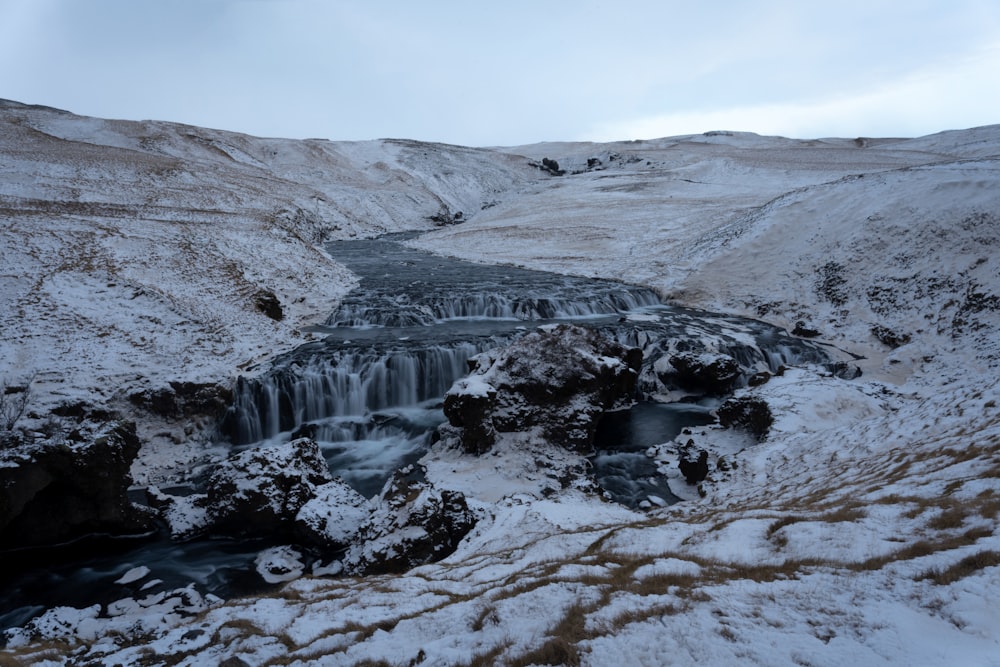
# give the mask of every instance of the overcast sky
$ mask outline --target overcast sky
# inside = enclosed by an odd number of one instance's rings
[[[398,137],[472,145],[513,145],[540,141],[636,139],[727,129],[799,137],[911,136],[1000,122],[1000,0],[702,0],[698,1],[570,0],[0,0],[0,98],[63,108],[79,114],[112,118],[169,120],[266,136],[359,139]]]

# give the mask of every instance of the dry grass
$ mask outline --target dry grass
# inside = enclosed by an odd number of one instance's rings
[[[21,649],[0,649],[0,667],[20,667],[37,664],[49,660],[57,662],[66,658],[71,650],[71,645],[65,642],[57,641],[55,642],[45,642]]]
[[[961,529],[965,523],[970,513],[970,508],[959,503],[955,503],[945,508],[928,521],[927,526],[932,529],[941,531],[950,530]]]
[[[631,625],[680,614],[719,597],[712,592],[739,580],[760,583],[801,579],[817,570],[843,573],[878,571],[894,563],[913,560],[970,546],[993,532],[982,524],[1000,518],[1000,492],[988,489],[973,495],[962,490],[982,485],[982,465],[951,470],[962,474],[948,482],[928,483],[917,490],[879,496],[884,484],[920,468],[921,476],[982,456],[996,456],[985,446],[892,453],[884,467],[861,471],[847,466],[840,471],[851,478],[847,483],[834,474],[822,484],[813,484],[799,491],[791,483],[783,494],[730,507],[682,507],[649,515],[641,521],[612,527],[591,527],[570,532],[591,536],[589,546],[563,558],[509,570],[458,595],[428,580],[427,593],[438,595],[418,611],[366,624],[341,624],[315,640],[337,638],[339,650],[322,641],[326,652],[313,654],[306,646],[295,651],[287,637],[272,637],[287,646],[291,662],[343,655],[349,647],[367,640],[380,630],[392,632],[399,622],[430,614],[456,604],[466,604],[469,632],[483,633],[483,645],[466,663],[472,666],[550,664],[577,665],[584,661],[587,642],[603,636],[614,635]],[[696,556],[685,547],[640,554],[629,552],[629,545],[642,543],[645,534],[683,523],[697,539],[746,519],[770,521],[763,535],[773,545],[783,549],[798,533],[786,529],[800,523],[846,523],[866,520],[875,505],[888,515],[919,522],[917,530],[901,533],[897,551],[863,560],[792,558],[745,564]],[[584,600],[563,610],[532,647],[494,638],[505,623],[498,610],[517,607],[519,596],[544,595],[548,586],[585,589]],[[342,580],[303,593],[289,585],[272,594],[293,604],[343,597],[360,586],[383,596],[402,592],[390,577],[360,581]],[[1000,551],[981,551],[948,567],[928,571],[920,577],[945,586],[988,567],[1000,565]],[[457,582],[476,561],[515,564],[519,554],[532,543],[510,552],[483,553],[458,565],[442,565],[442,574]],[[669,572],[636,577],[638,570],[668,558],[697,565],[697,573]],[[230,632],[220,643],[232,645],[242,639],[263,634],[253,623],[233,621],[222,627]],[[725,639],[735,641],[732,630],[722,622],[716,631]],[[609,603],[624,598],[623,610],[609,614]],[[267,664],[286,664],[279,659]]]
[[[575,644],[561,637],[552,637],[541,646],[519,657],[509,660],[505,664],[509,667],[526,667],[530,665],[549,665],[571,667],[578,667],[581,663],[580,654]]]
[[[949,585],[989,567],[1000,566],[1000,551],[986,550],[965,557],[949,567],[931,570],[922,575],[917,579],[928,579],[939,585]]]

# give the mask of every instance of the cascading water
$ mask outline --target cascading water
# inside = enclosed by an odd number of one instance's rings
[[[320,445],[332,470],[366,496],[374,496],[395,469],[422,456],[437,425],[444,421],[441,400],[454,381],[468,373],[468,360],[478,353],[507,344],[532,326],[555,321],[581,320],[629,346],[643,348],[644,358],[640,387],[649,398],[662,390],[660,373],[671,355],[686,351],[711,351],[731,355],[745,370],[776,370],[780,364],[824,361],[819,348],[762,323],[665,306],[646,288],[503,267],[476,265],[408,249],[394,238],[329,244],[329,254],[361,276],[361,285],[316,332],[326,336],[275,359],[266,373],[238,380],[233,402],[219,429],[222,438],[237,447],[262,446],[290,438],[297,431],[311,434]],[[251,570],[260,542],[199,542],[180,545],[162,541],[137,547],[121,544],[112,552],[72,563],[18,568],[0,601],[0,624],[20,624],[54,605],[83,606],[135,592],[114,582],[131,567],[149,567],[149,577],[177,587],[191,581],[207,594],[236,595],[261,584]],[[675,405],[641,402],[631,411],[615,413],[599,426],[596,455],[592,458],[598,481],[620,501],[632,505],[653,494],[671,500],[643,452],[650,445],[673,439],[683,426],[707,421],[711,403]]]
[[[459,341],[446,345],[395,345],[387,349],[371,346],[355,347],[328,341],[331,345],[309,346],[277,360],[269,373],[257,379],[240,378],[234,393],[235,401],[223,423],[222,430],[234,444],[243,445],[273,438],[302,424],[332,417],[361,416],[370,412],[417,404],[429,400],[441,398],[455,380],[467,372],[469,359],[483,349],[474,342]]]
[[[585,320],[595,326],[613,326],[628,312],[661,305],[652,290],[608,281],[592,281],[507,267],[475,265],[410,249],[392,239],[330,244],[329,253],[361,276],[361,285],[315,332],[327,334],[323,341],[308,344],[276,359],[266,374],[238,380],[233,404],[219,430],[237,447],[286,439],[305,425],[323,449],[333,470],[361,491],[371,496],[398,465],[424,452],[431,431],[444,419],[439,403],[452,384],[468,372],[468,360],[479,353],[508,343],[530,326],[552,321]]]
[[[238,380],[233,403],[220,430],[237,447],[287,439],[305,424],[324,450],[333,471],[371,496],[399,464],[422,453],[432,429],[443,420],[439,402],[452,383],[468,372],[467,360],[479,353],[508,343],[531,326],[554,321],[581,320],[626,345],[643,349],[644,363],[639,385],[645,399],[661,394],[663,361],[680,352],[709,350],[733,357],[745,370],[776,370],[782,364],[823,361],[824,355],[818,348],[763,323],[663,305],[652,290],[610,281],[589,280],[502,266],[479,265],[430,255],[388,238],[329,244],[329,254],[359,274],[362,283],[315,332],[327,334],[323,341],[307,344],[276,359],[266,374]],[[677,422],[659,409],[648,414]],[[620,497],[632,503],[631,492]]]

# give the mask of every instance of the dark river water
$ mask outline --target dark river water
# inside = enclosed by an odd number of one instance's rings
[[[467,361],[477,353],[505,344],[540,324],[571,321],[602,330],[626,345],[642,347],[645,359],[635,408],[608,414],[599,426],[593,463],[596,479],[617,501],[634,507],[650,496],[675,501],[644,451],[650,446],[672,440],[685,426],[708,423],[718,399],[693,397],[682,402],[661,403],[667,391],[661,377],[666,357],[675,352],[711,350],[731,355],[750,373],[789,363],[824,361],[824,354],[810,344],[760,322],[665,306],[651,290],[620,283],[570,277],[499,266],[478,265],[432,255],[402,245],[403,236],[328,244],[330,254],[361,277],[361,284],[323,324],[311,328],[323,338],[276,358],[262,374],[238,380],[234,403],[220,426],[220,438],[240,449],[287,441],[295,430],[308,424],[333,471],[367,497],[376,495],[394,470],[423,456],[435,427],[444,421],[441,400],[454,381],[467,374]],[[8,562],[0,576],[0,629],[20,625],[50,606],[102,604],[136,594],[138,584],[114,584],[133,567],[146,566],[151,571],[140,583],[153,593],[194,583],[200,591],[221,596],[250,593],[264,587],[252,566],[258,551],[271,545],[259,541],[203,540],[180,544],[158,539],[142,542],[116,540],[46,554],[5,555]]]

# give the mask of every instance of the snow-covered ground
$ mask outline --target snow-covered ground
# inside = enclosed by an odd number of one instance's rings
[[[9,105],[0,111],[0,281],[4,316],[0,379],[37,371],[40,401],[92,395],[111,402],[117,394],[174,380],[221,381],[304,338],[295,332],[321,316],[351,285],[351,277],[315,248],[320,235],[345,238],[401,229],[430,229],[442,203],[467,221],[430,232],[412,243],[440,253],[648,284],[678,303],[820,330],[820,339],[858,357],[865,374],[854,381],[798,368],[746,392],[767,401],[776,419],[764,442],[713,426],[682,435],[725,460],[699,488],[677,486],[691,500],[639,513],[573,490],[543,498],[516,452],[504,447],[480,460],[429,458],[435,483],[462,489],[486,515],[449,558],[400,574],[359,578],[299,577],[267,596],[221,602],[189,591],[89,610],[54,609],[15,636],[0,658],[19,664],[358,664],[999,665],[1000,657],[1000,413],[997,387],[1000,332],[1000,125],[906,140],[796,140],[727,133],[615,144],[549,144],[490,151],[390,141],[355,144],[269,140],[159,123],[114,123]],[[287,310],[281,323],[255,312],[251,298],[260,288],[273,291]],[[530,164],[556,159],[567,175],[551,176]],[[650,451],[672,471],[672,442]]]
[[[139,391],[163,389],[170,382],[227,383],[259,363],[306,341],[303,326],[322,322],[357,279],[320,249],[322,239],[375,236],[388,231],[433,228],[430,216],[461,211],[468,217],[537,173],[524,159],[484,150],[393,140],[364,143],[271,140],[168,123],[105,121],[0,100],[0,322],[0,384],[17,385],[32,377],[35,410],[63,402],[110,403],[131,416],[132,404],[125,398]],[[140,435],[150,443],[135,471],[141,481],[161,482],[167,461],[184,467],[204,453],[200,425],[167,422],[139,414]],[[282,307],[283,319],[277,322],[255,306],[260,293],[273,294]]]

